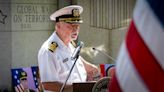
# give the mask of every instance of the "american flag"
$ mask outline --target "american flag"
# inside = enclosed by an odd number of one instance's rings
[[[14,69],[10,70],[12,71],[12,83],[15,91],[18,92],[24,92],[25,89],[21,83],[20,85],[20,80],[19,76],[22,71],[25,71],[26,72],[28,76],[27,79],[30,78],[30,80],[28,80],[28,85],[30,85],[29,89],[30,88],[32,88],[32,89],[36,91],[34,92],[42,92],[42,88],[40,84],[39,83],[39,72],[38,74],[39,71],[38,66],[31,66],[33,67],[19,68]]]
[[[110,76],[108,74],[108,72],[110,68],[116,66],[113,64],[100,64],[99,66],[100,68],[100,70],[102,77]]]
[[[38,66],[32,66],[31,69],[32,70],[33,78],[35,84],[36,92],[42,92],[43,90],[41,86],[42,86],[40,83],[39,69]]]
[[[136,6],[133,13],[133,17],[127,34],[126,38],[121,47],[119,55],[116,64],[116,72],[110,83],[109,88],[109,92],[164,92],[164,40],[164,0],[139,0],[136,2]]]
[[[37,77],[38,67],[36,66],[32,66],[31,68],[33,76],[34,84],[35,82],[35,87],[38,88],[38,82]]]
[[[21,68],[17,68],[19,69],[12,69],[12,83],[16,92],[23,92],[24,88],[21,84],[20,86],[20,81],[19,77],[20,73],[24,70]]]

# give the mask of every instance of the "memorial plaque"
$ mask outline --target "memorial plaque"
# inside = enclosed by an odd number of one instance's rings
[[[53,24],[50,20],[49,18],[50,14],[54,12],[57,8],[56,5],[57,7],[55,0],[45,0],[47,1],[43,0],[13,0],[11,6],[11,19],[12,27],[12,31],[34,31],[35,29],[35,31],[39,30],[37,31],[53,30]]]

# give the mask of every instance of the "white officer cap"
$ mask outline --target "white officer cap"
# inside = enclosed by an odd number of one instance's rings
[[[68,6],[58,10],[55,12],[50,16],[50,20],[56,21],[57,22],[61,21],[71,23],[82,23],[83,22],[81,16],[80,18],[80,14],[83,12],[83,8],[81,6],[77,5],[71,5],[69,6]]]

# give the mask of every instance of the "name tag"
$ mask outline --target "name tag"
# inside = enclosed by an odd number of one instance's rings
[[[66,62],[70,59],[67,58],[66,57],[63,61],[64,64]]]

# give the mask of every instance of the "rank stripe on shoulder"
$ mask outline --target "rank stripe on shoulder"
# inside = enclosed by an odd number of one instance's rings
[[[49,51],[54,52],[58,46],[56,42],[52,42],[49,46],[48,50],[49,48]]]

